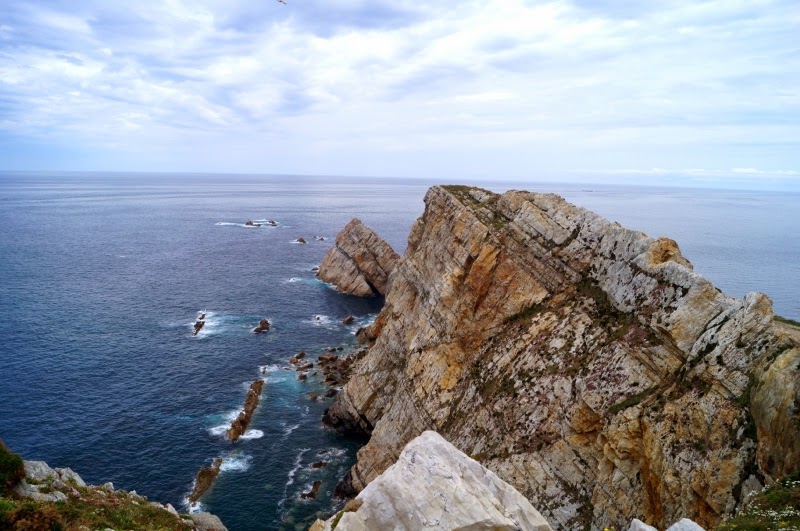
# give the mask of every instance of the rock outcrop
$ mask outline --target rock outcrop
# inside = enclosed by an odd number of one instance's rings
[[[271,326],[270,322],[266,319],[261,319],[259,323],[256,328],[253,329],[253,332],[258,334],[269,331],[271,327]]]
[[[354,217],[337,236],[335,246],[331,248],[321,264],[317,275],[321,280],[334,284],[338,291],[362,297],[369,297],[377,295],[386,295],[389,285],[390,275],[400,258],[394,250],[371,229]]]
[[[635,517],[663,528],[686,516],[709,528],[736,509],[748,493],[800,466],[799,342],[774,322],[771,300],[754,292],[741,299],[727,296],[694,271],[674,241],[627,229],[553,195],[513,191],[498,195],[478,188],[434,187],[427,193],[425,212],[412,228],[405,257],[396,265],[384,309],[363,336],[372,345],[324,417],[339,430],[371,435],[339,491],[358,493],[394,463],[407,442],[427,430],[435,430],[516,488],[558,529],[623,529]]]
[[[251,383],[242,410],[233,422],[227,432],[228,439],[232,442],[236,442],[246,431],[252,419],[253,414],[260,401],[260,395],[263,389],[264,380],[258,379]]]
[[[21,503],[16,499],[2,499],[6,512],[0,519],[0,527],[11,529],[73,529],[75,521],[91,521],[101,514],[104,521],[124,520],[131,529],[190,529],[198,531],[227,531],[225,527],[217,516],[209,513],[197,513],[190,515],[180,515],[172,505],[153,502],[133,491],[115,490],[112,483],[108,482],[101,486],[87,485],[79,475],[69,468],[52,468],[42,461],[24,461],[25,478],[15,485],[12,491],[17,498],[31,500],[40,504],[14,510],[14,506]],[[84,515],[84,511],[91,511],[91,516]],[[150,507],[160,509],[154,513]]]
[[[406,446],[396,463],[373,481],[338,515],[318,527],[327,530],[331,529],[333,520],[338,520],[337,531],[361,531],[387,529],[416,531],[421,529],[442,530],[465,529],[551,531],[551,528],[542,516],[524,497],[496,475],[458,450],[435,432],[429,431],[417,437]]]
[[[190,503],[194,504],[208,491],[219,474],[222,463],[222,458],[215,458],[213,461],[211,466],[201,468],[197,473],[192,491],[188,498]]]

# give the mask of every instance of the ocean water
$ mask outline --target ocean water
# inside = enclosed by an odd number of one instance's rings
[[[330,402],[309,400],[307,394],[327,391],[314,376],[304,383],[284,368],[291,357],[304,350],[312,361],[328,346],[353,348],[355,330],[375,317],[382,302],[341,295],[316,279],[311,269],[321,261],[342,225],[358,216],[401,252],[414,219],[423,211],[422,197],[432,182],[414,180],[154,174],[5,174],[0,175],[0,439],[28,459],[43,459],[53,466],[71,466],[90,483],[108,482],[178,507],[184,504],[197,469],[223,456],[223,471],[201,505],[221,517],[230,530],[305,529],[316,516],[329,514],[336,506],[331,494],[337,481],[353,462],[360,442],[340,437],[321,426],[321,414]],[[496,191],[512,188],[554,192],[634,229],[674,238],[698,270],[731,296],[759,289],[771,296],[780,315],[800,320],[800,285],[796,282],[800,260],[800,196],[790,194],[531,183],[487,183]],[[262,376],[267,384],[247,436],[234,445],[226,442],[223,431],[241,406],[250,382]],[[318,499],[309,502],[298,498],[316,480],[323,481]],[[207,312],[207,324],[198,336],[192,336],[192,324],[200,311]],[[278,227],[244,227],[247,220],[278,220]],[[250,331],[265,316],[274,326],[259,336]],[[339,320],[352,313],[357,323],[346,327]],[[315,470],[309,464],[323,459],[329,465]],[[308,245],[293,243],[302,236]]]

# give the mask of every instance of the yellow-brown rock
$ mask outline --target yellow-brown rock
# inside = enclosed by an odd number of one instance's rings
[[[372,230],[354,217],[337,236],[335,246],[331,248],[320,266],[317,276],[322,280],[335,285],[338,291],[362,297],[368,297],[387,294],[389,286],[390,275],[400,258],[389,245]]]
[[[626,229],[555,195],[513,191],[499,195],[472,187],[433,187],[426,196],[426,210],[411,230],[405,257],[396,265],[383,311],[364,335],[372,347],[355,366],[350,380],[326,414],[325,421],[343,431],[368,433],[371,437],[338,492],[354,494],[393,464],[406,444],[426,430],[434,430],[515,487],[543,514],[555,529],[626,528],[634,517],[663,528],[686,516],[708,528],[736,509],[749,489],[796,469],[800,466],[799,342],[774,324],[771,303],[764,294],[748,294],[743,300],[727,296],[691,268],[674,241]]]

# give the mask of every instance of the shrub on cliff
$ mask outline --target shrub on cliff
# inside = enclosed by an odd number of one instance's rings
[[[10,491],[15,485],[25,477],[24,463],[20,456],[10,451],[0,439],[0,494]]]

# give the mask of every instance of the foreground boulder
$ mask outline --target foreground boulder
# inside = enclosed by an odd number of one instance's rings
[[[354,217],[337,236],[335,246],[331,248],[321,264],[317,275],[321,280],[335,285],[338,291],[362,297],[369,297],[377,295],[386,295],[389,285],[389,277],[400,258],[391,247],[372,230]]]
[[[692,269],[674,241],[627,229],[553,195],[513,191],[500,195],[471,187],[434,187],[427,193],[425,212],[412,228],[405,256],[394,270],[386,305],[365,334],[372,345],[325,415],[325,422],[343,432],[371,435],[339,492],[359,492],[394,463],[407,442],[427,430],[437,431],[516,488],[558,529],[624,529],[636,517],[663,530],[685,516],[710,529],[741,506],[750,493],[800,468],[800,347],[787,325],[774,322],[770,298],[756,292],[739,299],[725,295]]]
[[[330,530],[337,519],[336,531],[361,531],[387,529],[415,531],[425,529],[444,531],[458,529],[491,530],[551,531],[551,527],[542,516],[522,495],[496,475],[465,455],[435,432],[427,431],[408,444],[400,455],[396,463],[373,481],[338,515],[326,522],[316,524],[318,529]]]

